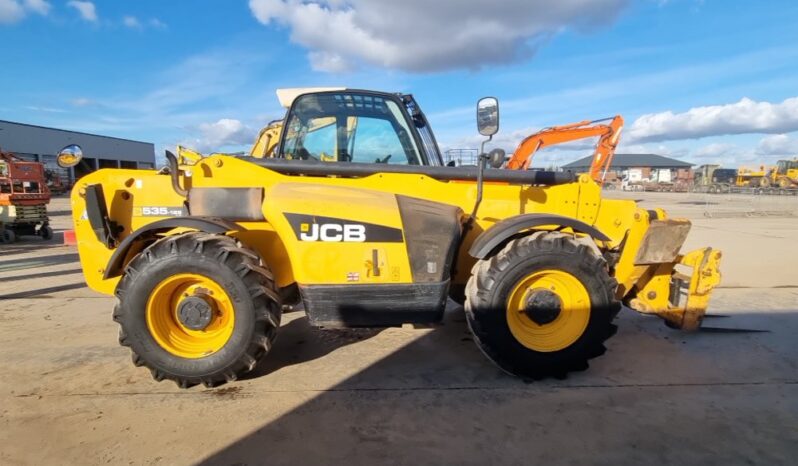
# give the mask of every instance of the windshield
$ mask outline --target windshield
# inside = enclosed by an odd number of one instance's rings
[[[293,106],[286,127],[285,139],[281,148],[281,156],[287,159],[313,160],[329,162],[386,163],[408,165],[421,165],[421,156],[404,113],[396,102],[382,96],[363,93],[337,92],[335,93],[309,94],[298,97]]]
[[[783,174],[790,170],[798,169],[798,161],[796,161],[782,160],[777,163],[778,168],[778,172]]]

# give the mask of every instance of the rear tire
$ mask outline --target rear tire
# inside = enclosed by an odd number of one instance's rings
[[[528,379],[538,379],[549,376],[563,377],[569,372],[587,369],[588,360],[605,353],[604,341],[614,334],[617,328],[611,323],[621,306],[615,298],[616,281],[609,276],[606,261],[590,248],[561,233],[540,232],[509,242],[498,254],[475,265],[466,289],[465,313],[475,341],[486,356],[508,373]],[[559,311],[554,311],[556,316],[545,312],[558,306],[549,304],[559,301]],[[522,310],[516,306],[522,302]]]
[[[253,369],[258,361],[270,351],[280,323],[281,307],[271,273],[255,252],[241,247],[233,237],[192,232],[168,237],[155,242],[132,259],[116,289],[117,303],[112,317],[120,326],[119,343],[130,348],[134,365],[148,367],[156,380],[170,379],[184,389],[200,383],[210,387],[234,380]]]

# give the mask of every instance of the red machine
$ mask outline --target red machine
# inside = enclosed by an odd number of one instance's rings
[[[53,233],[49,225],[46,209],[51,197],[47,182],[44,165],[40,163],[24,161],[12,154],[0,151],[0,238],[4,242],[12,242],[20,235],[37,235],[49,240]]]

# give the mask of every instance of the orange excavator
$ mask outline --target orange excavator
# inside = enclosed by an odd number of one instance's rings
[[[507,165],[507,169],[522,170],[528,169],[533,156],[537,151],[545,147],[577,140],[593,137],[599,137],[590,169],[590,177],[601,184],[610,166],[624,123],[623,118],[618,115],[614,117],[592,121],[587,120],[566,125],[547,128],[525,138],[517,147]]]

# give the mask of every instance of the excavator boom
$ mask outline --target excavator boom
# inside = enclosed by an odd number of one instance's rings
[[[590,170],[591,179],[601,182],[610,166],[623,126],[623,118],[618,115],[612,118],[592,121],[587,120],[570,124],[548,128],[527,137],[519,144],[509,162],[507,168],[517,170],[524,170],[529,168],[533,155],[542,148],[554,145],[592,137],[599,137]]]

